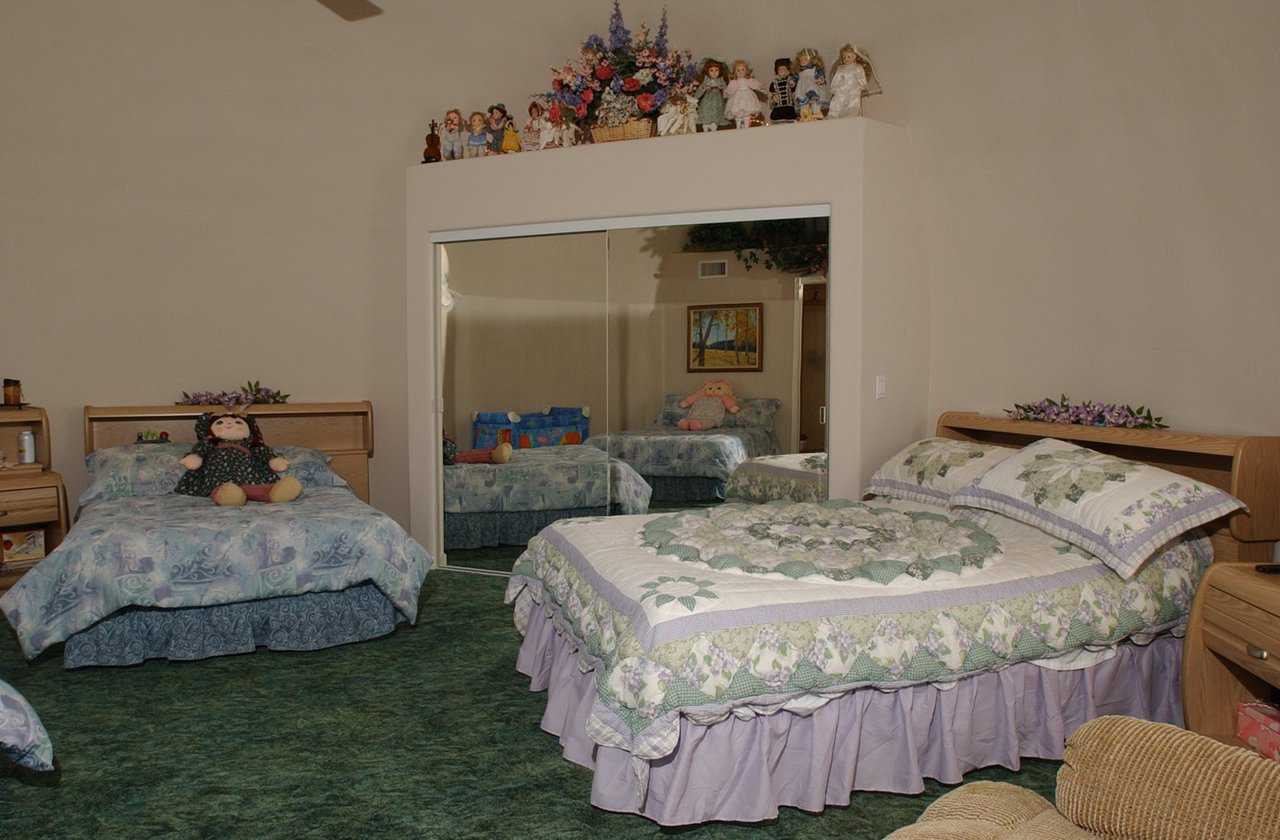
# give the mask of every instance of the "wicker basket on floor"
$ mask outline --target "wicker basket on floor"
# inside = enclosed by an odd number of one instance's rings
[[[631,119],[620,126],[595,125],[591,127],[592,142],[599,143],[623,140],[646,139],[654,136],[655,130],[655,123],[653,119],[647,118]]]

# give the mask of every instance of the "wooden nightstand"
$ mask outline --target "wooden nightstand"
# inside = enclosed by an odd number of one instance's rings
[[[1236,745],[1236,703],[1251,701],[1275,702],[1280,686],[1280,577],[1254,571],[1253,564],[1215,563],[1209,568],[1197,592],[1184,642],[1183,675],[1184,718],[1188,729]]]
[[[0,532],[23,531],[43,529],[46,557],[63,540],[70,525],[66,492],[61,475],[50,470],[50,436],[47,415],[42,408],[28,407],[20,409],[0,409],[0,449],[12,463],[17,458],[17,436],[24,430],[32,432],[36,440],[37,461],[34,467],[0,471]],[[40,561],[0,563],[0,591],[7,589],[19,580],[24,573]]]

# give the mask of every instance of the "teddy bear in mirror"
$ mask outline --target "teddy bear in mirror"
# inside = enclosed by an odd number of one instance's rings
[[[267,503],[280,503],[293,501],[302,493],[302,486],[296,477],[279,475],[288,469],[290,461],[278,455],[266,445],[254,418],[229,412],[218,415],[203,413],[195,423],[196,442],[189,453],[180,462],[187,470],[173,492],[194,496],[209,497],[219,506],[242,506],[249,500]]]
[[[701,431],[716,428],[723,424],[726,413],[735,414],[739,412],[740,408],[735,398],[730,383],[721,379],[709,379],[704,381],[702,387],[679,402],[680,407],[689,409],[688,415],[677,423],[678,428],[689,431]]]

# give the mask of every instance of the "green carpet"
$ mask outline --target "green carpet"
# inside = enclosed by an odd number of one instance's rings
[[[449,566],[510,573],[515,562],[524,550],[524,546],[497,546],[463,550],[451,550],[446,552]]]
[[[62,770],[57,786],[38,786],[0,777],[0,836],[6,838],[177,837],[244,838],[640,838],[678,834],[692,838],[830,838],[871,840],[913,820],[945,787],[931,783],[923,796],[855,793],[853,805],[812,815],[786,808],[776,821],[761,825],[718,824],[666,831],[640,817],[601,812],[589,806],[590,773],[562,759],[556,739],[538,729],[546,694],[533,694],[513,666],[519,639],[501,602],[505,579],[436,571],[427,578],[419,625],[371,642],[306,654],[266,652],[190,663],[153,662],[138,667],[65,672],[58,651],[27,666],[10,632],[0,632],[0,673],[31,699],[53,737]],[[1009,780],[1048,794],[1052,789],[1057,762],[1027,761],[1021,773],[986,769],[969,777]]]

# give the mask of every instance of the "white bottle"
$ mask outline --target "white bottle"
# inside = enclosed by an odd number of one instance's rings
[[[18,454],[18,462],[22,464],[33,464],[36,460],[36,447],[34,435],[30,430],[24,430],[17,436]]]

